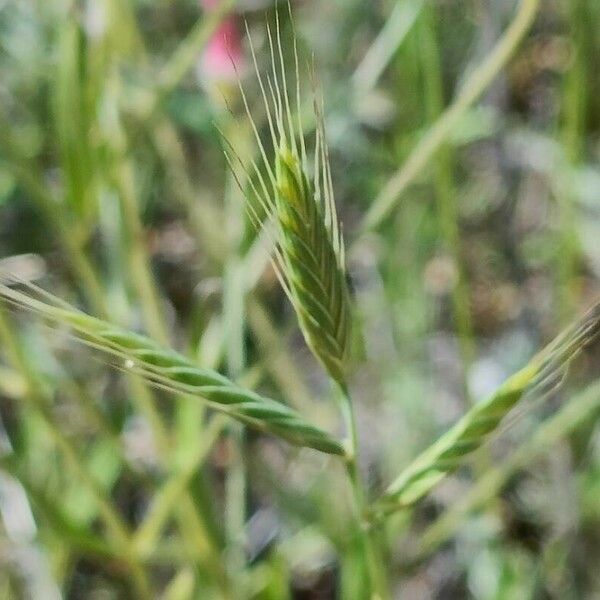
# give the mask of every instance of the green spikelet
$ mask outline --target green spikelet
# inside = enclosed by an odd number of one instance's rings
[[[327,433],[308,423],[298,414],[284,405],[239,386],[217,372],[199,367],[175,351],[160,346],[146,337],[126,330],[72,308],[66,303],[34,286],[29,286],[27,294],[0,283],[0,298],[11,304],[38,314],[55,323],[69,326],[78,338],[93,347],[120,359],[123,368],[138,374],[157,387],[176,393],[190,394],[202,398],[214,408],[255,428],[271,433],[296,445],[310,447],[329,454],[344,455],[343,445]]]
[[[344,386],[351,331],[351,303],[346,277],[343,242],[334,202],[328,151],[325,139],[321,104],[315,99],[316,137],[314,153],[314,174],[310,177],[300,118],[292,119],[278,23],[275,46],[269,29],[272,72],[267,76],[269,97],[252,49],[259,84],[266,109],[273,150],[273,159],[268,158],[249,108],[244,91],[240,84],[242,97],[259,146],[262,168],[254,161],[244,165],[231,146],[224,152],[242,190],[247,190],[236,170],[242,168],[252,194],[257,198],[267,218],[263,222],[253,208],[252,199],[248,197],[247,206],[250,217],[257,227],[270,227],[274,232],[274,263],[282,285],[294,307],[306,342],[334,380]],[[299,86],[296,82],[296,110],[299,116]],[[296,76],[298,81],[298,60],[294,41]]]
[[[303,171],[298,157],[283,147],[276,155],[277,212],[281,233],[279,240],[281,267],[286,279],[290,298],[297,313],[301,328],[308,345],[336,381],[343,382],[350,335],[349,296],[344,270],[337,257],[319,203],[315,202],[315,191]]]
[[[600,305],[596,305],[583,318],[567,329],[530,361],[528,365],[508,379],[495,393],[469,410],[457,423],[411,463],[388,488],[372,509],[372,516],[376,518],[411,505],[420,499],[448,474],[459,468],[471,453],[482,446],[493,432],[497,430],[505,418],[527,392],[543,392],[556,386],[561,380],[570,361],[597,336],[600,329]]]

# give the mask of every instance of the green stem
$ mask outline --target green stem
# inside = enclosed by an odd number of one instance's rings
[[[195,63],[201,51],[224,18],[237,5],[237,0],[224,0],[213,10],[203,15],[194,26],[188,35],[181,43],[164,66],[159,75],[159,83],[144,113],[144,118],[149,118],[156,112],[162,102],[179,83],[188,71]]]
[[[160,304],[159,295],[155,281],[150,269],[150,259],[145,245],[144,230],[140,218],[135,186],[133,165],[123,156],[116,172],[116,179],[123,210],[124,222],[129,242],[130,275],[139,298],[141,307],[148,330],[152,337],[161,344],[168,345],[169,339]]]
[[[203,517],[200,513],[190,490],[186,485],[181,491],[178,502],[172,506],[178,524],[178,528],[186,549],[202,564],[211,572],[215,579],[223,598],[227,598],[229,594],[227,579],[218,558],[218,554],[213,540],[207,528]],[[153,396],[141,379],[132,374],[128,379],[139,410],[148,420],[159,451],[161,456],[166,457],[165,462],[173,457],[173,450],[167,429],[156,407]],[[134,541],[139,544],[138,548],[142,549],[144,541],[148,541],[148,534],[139,532],[143,541],[139,542],[136,534]],[[164,524],[164,520],[158,524],[156,531],[157,535],[161,533],[160,525]]]
[[[94,268],[88,259],[80,242],[77,228],[73,224],[63,204],[56,199],[44,183],[42,175],[35,164],[21,156],[17,145],[8,133],[9,127],[3,121],[0,125],[0,142],[14,174],[49,225],[55,232],[58,242],[62,247],[75,275],[80,283],[84,295],[96,314],[105,318],[108,313],[101,283]]]
[[[347,456],[345,464],[346,470],[353,494],[355,514],[360,540],[363,550],[366,569],[369,577],[370,587],[370,600],[386,600],[390,597],[384,569],[382,553],[375,528],[370,527],[366,519],[367,503],[364,484],[360,471],[358,456],[359,442],[355,416],[347,387],[342,385],[342,396],[340,400],[340,407],[347,433]]]
[[[558,243],[560,250],[557,254],[558,302],[559,315],[562,321],[568,321],[576,304],[577,296],[577,271],[580,255],[578,238],[574,186],[574,169],[582,158],[587,98],[587,85],[586,56],[587,42],[585,33],[586,9],[584,0],[569,0],[567,9],[569,14],[573,52],[572,64],[567,74],[563,94],[564,101],[562,129],[561,133],[565,154],[565,164],[558,177],[557,187],[560,230]]]
[[[236,380],[241,375],[246,362],[244,336],[245,330],[245,297],[243,264],[241,253],[244,228],[244,219],[243,204],[237,196],[239,190],[230,174],[226,180],[224,210],[227,226],[226,234],[229,252],[224,265],[223,314],[226,362],[229,376]],[[244,535],[246,516],[246,466],[244,458],[245,437],[244,426],[233,423],[231,427],[228,441],[231,454],[226,476],[225,505],[225,519],[229,575],[235,583],[240,599],[246,596],[244,572],[246,568],[245,546]],[[237,147],[243,148],[247,144],[245,131],[233,126],[233,123],[226,123],[225,127]]]
[[[143,557],[149,556],[157,545],[164,526],[175,506],[181,499],[193,478],[201,467],[204,461],[216,440],[221,433],[227,422],[225,417],[221,415],[215,415],[205,429],[204,436],[200,444],[186,457],[184,462],[162,486],[155,496],[144,520],[137,530],[134,537],[134,544],[139,553]],[[205,553],[210,550],[202,539],[197,539],[198,544],[202,543]]]
[[[438,208],[438,221],[442,240],[446,251],[450,254],[456,273],[456,281],[452,284],[451,297],[456,329],[463,363],[463,385],[465,395],[468,399],[468,388],[466,380],[466,374],[474,355],[473,331],[471,319],[468,286],[462,265],[459,222],[450,148],[444,143],[440,147],[434,173],[434,184]],[[434,21],[431,6],[424,9],[419,29],[425,93],[425,105],[428,121],[434,121],[442,114],[443,104],[442,76]]]
[[[425,4],[424,0],[414,0],[410,2],[397,2],[387,18],[384,26],[365,54],[363,59],[355,71],[352,77],[353,84],[358,94],[367,95],[373,89],[411,30]]]

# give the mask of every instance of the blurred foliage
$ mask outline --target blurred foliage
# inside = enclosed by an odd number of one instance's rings
[[[544,0],[512,56],[475,102],[468,105],[377,227],[364,230],[364,217],[394,174],[405,166],[525,4],[507,0],[310,0],[292,2],[301,55],[312,56],[324,94],[336,200],[349,249],[348,259],[365,353],[353,380],[364,471],[373,497],[472,404],[485,397],[600,295],[600,84],[595,61],[600,52],[600,4],[595,0]],[[269,69],[265,21],[275,25],[275,7],[268,1],[217,2],[126,0],[0,0],[0,268],[39,284],[88,311],[177,348],[204,367],[215,368],[296,408],[318,426],[340,433],[333,388],[304,345],[268,260],[268,240],[255,235],[245,217],[240,193],[226,167],[217,124],[242,156],[252,156],[253,141],[228,60],[210,63],[211,37],[230,6],[229,35],[241,42],[233,57],[262,130],[265,124],[243,23],[246,18],[261,68]],[[336,598],[363,600],[367,595],[357,531],[341,466],[315,453],[288,448],[266,436],[240,430],[186,396],[173,399],[113,369],[69,338],[2,306],[0,316],[0,592],[2,598]],[[393,598],[593,598],[600,595],[600,435],[595,419],[600,411],[597,350],[592,347],[579,359],[562,390],[531,406],[523,417],[414,509],[392,518],[381,532]],[[292,53],[290,20],[283,9],[280,17],[286,52]]]

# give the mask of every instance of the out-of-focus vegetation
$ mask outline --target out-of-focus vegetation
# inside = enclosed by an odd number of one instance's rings
[[[412,459],[485,398],[600,296],[600,81],[595,64],[600,53],[600,4],[595,0],[309,0],[292,2],[302,76],[302,110],[307,137],[313,135],[311,73],[313,67],[324,95],[324,115],[338,213],[343,224],[355,316],[356,357],[350,380],[367,502],[377,499]],[[271,69],[267,26],[278,28],[274,3],[266,0],[0,0],[0,271],[38,285],[87,312],[182,352],[192,364],[222,372],[242,386],[287,404],[307,421],[343,439],[337,389],[307,348],[269,260],[270,236],[256,234],[244,210],[244,199],[224,159],[221,131],[245,161],[257,150],[237,85],[239,75],[259,129],[268,140],[268,127],[248,41],[251,34],[260,71]],[[108,598],[369,599],[369,566],[342,461],[242,427],[188,395],[169,396],[53,328],[3,303],[0,307],[0,598]],[[546,387],[524,399],[485,446],[422,500],[371,525],[390,598],[594,598],[600,595],[600,393],[597,349],[589,346],[573,364],[560,389]],[[283,3],[278,17],[286,62],[293,66],[292,24]]]

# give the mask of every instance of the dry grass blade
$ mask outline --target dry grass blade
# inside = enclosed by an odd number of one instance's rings
[[[329,454],[344,455],[343,445],[330,435],[303,420],[298,414],[284,405],[239,386],[217,372],[200,368],[175,351],[161,347],[147,337],[131,332],[79,311],[37,287],[27,286],[27,294],[0,283],[0,297],[11,304],[38,314],[54,323],[68,325],[76,336],[90,346],[121,359],[121,368],[137,373],[156,386],[172,392],[188,394],[203,398],[214,408],[255,428],[271,433],[296,445],[310,447]]]
[[[591,309],[583,318],[567,329],[530,361],[528,365],[511,377],[488,399],[476,405],[469,411],[448,431],[411,463],[388,488],[373,508],[372,516],[376,518],[412,505],[430,491],[439,481],[462,465],[466,457],[481,446],[500,425],[526,392],[539,393],[557,385],[561,380],[570,361],[595,338],[600,330],[600,303]]]
[[[271,52],[271,70],[265,77],[260,73],[253,47],[252,54],[266,113],[274,156],[269,159],[250,111],[244,90],[240,84],[241,95],[258,144],[261,158],[260,165],[253,161],[246,165],[230,145],[224,152],[243,192],[247,189],[242,180],[247,179],[250,194],[258,199],[261,210],[267,216],[264,221],[258,214],[250,196],[247,203],[249,216],[258,229],[272,222],[274,231],[274,263],[282,285],[294,307],[307,344],[336,381],[344,386],[346,361],[350,344],[351,318],[350,296],[346,279],[343,241],[334,201],[328,150],[325,139],[321,100],[315,99],[314,108],[317,125],[314,155],[315,173],[310,177],[299,112],[298,59],[295,44],[296,100],[297,119],[293,118],[286,79],[286,71],[281,44],[279,17],[275,36],[267,29]]]

